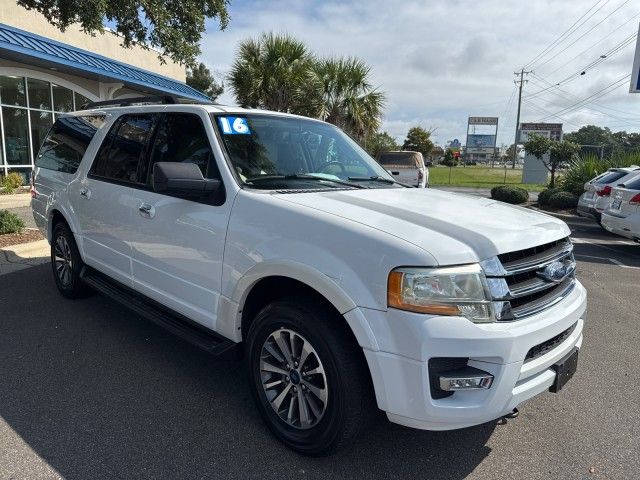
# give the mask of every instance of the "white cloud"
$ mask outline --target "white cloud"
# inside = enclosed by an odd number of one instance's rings
[[[218,71],[228,72],[239,41],[266,31],[287,32],[301,39],[318,55],[351,55],[360,57],[371,65],[373,80],[389,97],[383,127],[393,135],[402,138],[409,127],[416,124],[436,128],[436,140],[443,144],[452,138],[465,138],[467,115],[494,115],[500,117],[499,143],[511,143],[514,134],[516,101],[509,102],[513,92],[513,72],[538,55],[545,47],[573,24],[593,3],[584,0],[512,2],[493,0],[475,2],[459,0],[423,1],[372,0],[355,2],[299,0],[232,2],[230,26],[221,33],[212,21],[203,40],[203,61]],[[535,75],[525,87],[525,96],[546,87],[545,80],[553,84],[580,70],[637,30],[637,20],[630,20],[640,9],[632,1],[606,19],[604,18],[622,4],[622,0],[614,0],[595,13],[587,23],[564,42],[534,64]],[[631,71],[633,44],[600,64],[561,86],[567,93],[550,90],[523,104],[521,121],[536,121],[557,112],[600,90]],[[628,95],[628,82],[585,108],[576,108],[560,114],[563,120],[552,117],[547,121],[563,121],[567,132],[589,122],[629,130],[640,130],[640,95]],[[234,103],[232,92],[228,91],[220,98],[223,102]],[[595,45],[577,58],[572,58],[595,43]]]

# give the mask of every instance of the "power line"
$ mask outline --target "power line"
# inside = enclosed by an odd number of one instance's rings
[[[627,74],[598,91],[591,95],[569,106],[564,108],[556,113],[555,115],[560,115],[576,109],[587,105],[591,101],[597,98],[599,98],[609,93],[622,85],[627,80],[631,77],[631,74]],[[544,121],[547,117],[539,121]]]
[[[628,3],[631,0],[625,0],[623,3],[597,23],[589,30],[584,33],[552,57],[548,59],[544,62],[535,66],[539,68],[545,65],[572,46],[584,37],[589,34],[598,26]]]
[[[579,28],[595,14],[607,4],[610,0],[606,0],[604,4],[599,7],[593,14],[576,27],[576,25],[598,5],[602,0],[597,0],[595,4],[594,4],[579,18],[564,32],[557,38],[553,41],[535,57],[525,65],[525,69],[530,66],[540,58],[542,58],[548,52],[554,48],[560,43],[569,35],[574,31]]]
[[[618,44],[600,56],[600,57],[554,84],[552,84],[541,77],[537,77],[549,84],[549,86],[542,89],[529,95],[529,98],[534,98],[547,91],[565,84],[585,74],[587,70],[593,69],[617,53],[618,53],[628,46],[633,44],[638,35],[637,33],[634,33],[623,40]]]
[[[617,26],[610,32],[606,35],[598,40],[569,60],[564,62],[557,68],[551,72],[547,74],[548,76],[552,75],[558,71],[562,69],[588,51],[595,47],[601,45],[603,41],[619,31],[619,29],[639,17],[640,17],[640,12],[633,16],[623,23]],[[635,27],[632,33],[636,31]]]
[[[639,118],[638,112],[631,112],[620,110],[600,104],[591,101],[592,105],[591,108],[611,118],[612,118],[624,121],[633,121]],[[576,99],[580,100],[580,97],[558,87],[554,89],[546,92],[567,100],[573,101]],[[544,87],[543,83],[550,85],[547,81],[533,74],[532,75],[536,78],[531,80],[533,84]],[[598,108],[609,110],[626,115],[630,115],[633,117],[622,117],[616,116],[610,113],[604,112]],[[525,100],[531,100],[532,96],[526,96]],[[551,86],[556,87],[556,84]]]
[[[524,102],[529,106],[537,110],[542,113],[549,115],[549,116],[557,118],[567,124],[572,125],[579,128],[582,126],[574,123],[570,121],[565,118],[555,114],[553,114],[548,110],[529,100],[523,99]]]

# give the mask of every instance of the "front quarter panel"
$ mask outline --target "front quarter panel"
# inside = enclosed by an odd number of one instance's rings
[[[281,200],[278,196],[295,194],[274,194],[241,190],[236,199],[228,228],[223,271],[223,295],[241,307],[252,286],[262,278],[270,276],[284,276],[296,279],[315,289],[331,302],[341,314],[359,306],[379,310],[386,310],[387,276],[393,268],[404,265],[436,265],[436,260],[423,250],[410,243],[370,227],[331,214]],[[227,320],[235,323],[236,332],[240,321],[236,318]]]

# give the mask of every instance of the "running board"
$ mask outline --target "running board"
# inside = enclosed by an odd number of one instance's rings
[[[170,311],[156,302],[137,292],[111,279],[105,275],[88,266],[84,266],[80,274],[81,278],[87,285],[129,308],[136,313],[195,346],[217,357],[228,359],[239,358],[241,351],[240,344],[236,343],[209,330],[184,316]]]

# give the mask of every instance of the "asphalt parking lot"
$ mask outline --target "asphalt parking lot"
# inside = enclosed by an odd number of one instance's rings
[[[48,264],[0,276],[0,479],[226,478],[231,479],[343,478],[498,479],[636,479],[640,473],[640,384],[634,375],[640,341],[638,306],[640,287],[640,245],[610,235],[592,223],[572,221],[579,278],[590,292],[585,337],[577,374],[559,394],[546,393],[522,405],[520,418],[452,432],[422,432],[389,424],[383,417],[356,445],[329,458],[305,458],[289,451],[272,439],[253,406],[240,362],[215,360],[102,296],[76,301],[64,300],[55,290]]]

